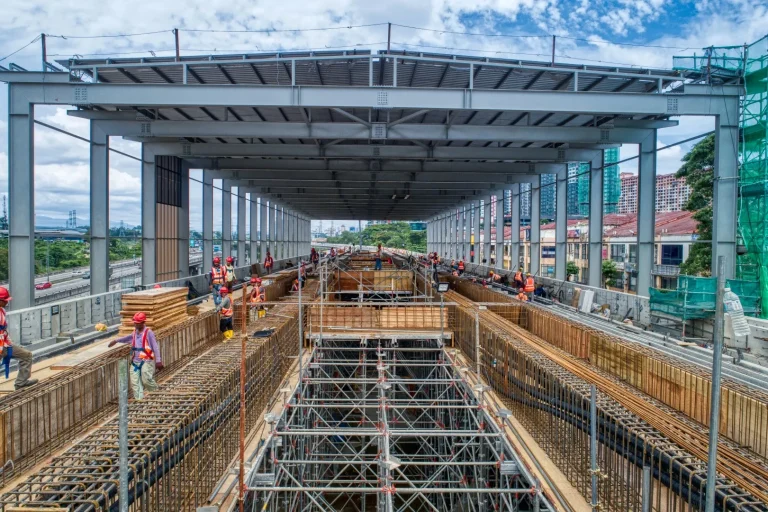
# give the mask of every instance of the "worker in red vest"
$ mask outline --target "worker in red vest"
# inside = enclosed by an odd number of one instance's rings
[[[214,302],[217,307],[221,303],[220,291],[221,287],[225,284],[227,273],[225,268],[221,266],[221,261],[219,257],[213,257],[213,266],[211,269],[209,276],[210,284],[209,289],[213,294]]]
[[[27,350],[20,346],[14,346],[9,335],[5,308],[12,298],[7,288],[0,286],[0,347],[2,347],[2,352],[1,357],[4,365],[6,378],[8,378],[10,369],[10,359],[18,359],[19,368],[15,384],[15,389],[19,389],[31,386],[37,383],[39,380],[30,378],[33,359],[33,355],[31,351]]]
[[[249,301],[251,305],[251,316],[261,317],[265,315],[261,312],[266,310],[261,303],[266,302],[266,293],[265,289],[262,285],[262,280],[258,277],[252,277],[250,281],[252,288],[249,298]]]
[[[273,266],[274,266],[274,261],[269,251],[267,251],[266,256],[264,262],[265,271],[266,275],[271,274]]]
[[[462,275],[464,273],[465,269],[465,264],[463,259],[461,259],[458,264],[457,271],[458,269],[458,275]]]
[[[232,301],[228,294],[229,292],[228,288],[222,286],[220,293],[222,298],[217,310],[220,314],[220,330],[224,335],[225,341],[231,339],[234,333],[233,326],[233,315],[234,313]]]
[[[523,290],[529,297],[529,299],[532,299],[532,296],[535,289],[535,284],[534,279],[530,273],[527,273],[527,275],[524,286]]]
[[[158,386],[154,378],[155,372],[162,369],[163,365],[160,350],[154,332],[145,325],[147,318],[145,313],[140,312],[133,315],[134,330],[132,334],[115,339],[107,345],[111,347],[118,343],[131,343],[132,360],[131,358],[132,370],[129,375],[135,400],[143,400],[145,389],[151,392],[157,390]]]

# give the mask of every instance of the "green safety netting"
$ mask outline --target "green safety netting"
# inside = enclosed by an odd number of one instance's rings
[[[652,312],[659,312],[674,316],[683,320],[707,318],[713,315],[715,310],[717,283],[716,278],[679,275],[678,280],[678,288],[673,290],[650,288],[650,308]],[[760,296],[760,283],[733,279],[735,280],[726,280],[726,286],[739,296],[746,314],[754,314],[758,311]]]

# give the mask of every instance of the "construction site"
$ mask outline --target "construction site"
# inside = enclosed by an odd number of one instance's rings
[[[711,51],[705,63],[682,63],[673,70],[607,67],[405,52],[351,50],[299,53],[67,60],[45,65],[44,71],[0,68],[9,89],[10,192],[9,287],[13,294],[7,329],[15,344],[41,347],[32,371],[39,383],[14,391],[10,381],[0,388],[0,508],[3,512],[308,511],[768,511],[768,369],[723,352],[723,283],[752,282],[757,304],[765,299],[765,225],[767,57],[740,55],[730,68]],[[659,304],[652,293],[657,131],[674,126],[681,115],[714,117],[715,152],[712,255],[714,329],[706,343],[645,330],[644,320]],[[90,297],[36,306],[34,292],[34,106],[68,105],[67,114],[90,122],[91,173]],[[638,145],[637,296],[602,289],[603,153],[624,144]],[[142,285],[130,290],[109,291],[109,137],[140,141],[142,148]],[[230,289],[233,336],[223,336],[222,309],[206,275],[190,276],[189,169],[203,169],[203,269],[213,266],[213,188],[237,189],[237,246],[248,248]],[[520,255],[520,185],[531,184],[530,268],[540,269],[539,197],[543,174],[554,174],[557,201],[554,279],[540,279],[558,299],[521,300],[515,288],[488,275],[513,276],[502,255]],[[309,264],[312,219],[426,220],[428,253],[439,253],[442,263],[396,247],[322,246],[319,261]],[[567,165],[584,163],[589,180],[588,282],[582,286],[567,281]],[[138,399],[128,387],[130,347],[110,343],[133,332],[137,312],[145,313],[163,359],[156,376],[159,387]],[[592,301],[636,314],[635,326],[590,313]],[[504,200],[512,202],[512,239],[504,238]],[[255,276],[263,279],[264,301],[251,301]],[[675,317],[678,296],[663,296],[666,313]],[[456,272],[450,260],[467,261],[466,271]]]

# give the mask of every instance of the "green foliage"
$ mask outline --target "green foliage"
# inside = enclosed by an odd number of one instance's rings
[[[141,240],[130,240],[110,239],[110,261],[117,261],[136,258],[140,258],[142,253]]]
[[[713,212],[712,208],[713,190],[713,174],[715,148],[714,133],[699,142],[682,159],[684,163],[676,174],[676,178],[685,178],[687,183],[691,188],[691,194],[684,208],[688,211],[694,212],[693,217],[698,223],[697,231],[700,239],[705,240],[712,240]],[[712,257],[711,244],[707,243],[692,244],[687,260],[681,264],[681,273],[689,275],[702,275],[707,276],[711,274],[711,263]]]
[[[578,275],[579,273],[579,269],[578,265],[574,262],[572,261],[568,261],[567,264],[566,269],[566,273],[568,276],[573,275]]]
[[[383,247],[398,248],[421,252],[426,252],[426,231],[411,231],[409,223],[402,222],[396,222],[389,224],[372,225],[365,228],[362,233],[363,245],[377,245],[381,243]],[[359,242],[359,233],[347,231],[336,237],[327,238],[329,243],[334,243],[350,245],[357,245]]]
[[[618,270],[616,264],[613,260],[602,260],[602,272],[604,281],[606,286],[613,286],[614,280],[618,274]]]

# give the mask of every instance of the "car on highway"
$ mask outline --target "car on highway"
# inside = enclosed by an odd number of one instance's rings
[[[86,271],[82,276],[82,279],[90,279],[91,275],[90,276],[90,271]]]
[[[52,283],[48,281],[49,282],[40,283],[36,284],[35,287],[36,290],[43,290],[48,289],[52,287]]]

